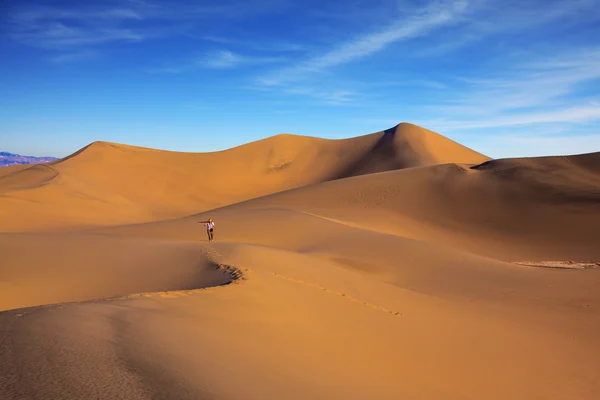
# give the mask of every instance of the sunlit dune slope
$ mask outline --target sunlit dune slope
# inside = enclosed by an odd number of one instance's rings
[[[13,233],[0,235],[0,252],[2,259],[0,263],[0,310],[56,303],[100,299],[140,292],[191,289],[224,284],[230,281],[231,277],[216,266],[214,260],[206,250],[189,241],[165,241],[132,237],[128,238],[89,234],[57,234]]]
[[[0,230],[15,231],[142,222],[178,217],[301,186],[368,173],[449,162],[478,164],[488,158],[429,130],[410,124],[404,123],[386,131],[344,140],[331,140],[291,135],[279,135],[223,151],[211,153],[187,153],[163,151],[97,141],[67,158],[49,164],[32,166],[0,173]]]
[[[598,371],[598,274],[593,271],[562,271],[521,267],[449,251],[371,232],[366,232],[304,215],[287,228],[287,233],[315,221],[312,239],[319,250],[288,251],[267,246],[219,242],[209,245],[219,263],[237,265],[246,275],[241,283],[202,290],[147,294],[120,299],[42,307],[0,313],[0,338],[6,349],[0,353],[0,397],[9,399],[32,398],[183,399],[208,398],[264,399],[405,398],[456,400],[474,398],[499,399],[596,399],[600,391]],[[372,257],[373,267],[363,264],[350,249],[359,249]],[[259,233],[268,241],[285,235],[274,229]],[[394,279],[385,272],[391,265],[400,273]],[[384,273],[367,272],[369,268],[382,268]],[[388,264],[380,262],[389,253]],[[422,253],[416,259],[414,249]]]
[[[255,243],[272,244],[263,237],[273,238],[277,247],[304,231],[310,236],[312,229],[278,217],[263,217],[278,210],[309,215],[352,227],[434,243],[476,254],[507,261],[533,260],[587,260],[600,258],[600,234],[597,228],[600,224],[600,152],[575,156],[495,160],[476,166],[449,164],[385,172],[339,180],[296,189],[232,205],[185,219],[144,226],[146,234],[193,232],[197,227],[194,222],[210,216],[218,222],[218,236],[225,240],[239,240],[243,237]],[[272,232],[280,232],[281,236],[272,236]]]

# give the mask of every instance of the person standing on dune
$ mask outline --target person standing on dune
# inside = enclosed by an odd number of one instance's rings
[[[212,242],[214,239],[213,231],[214,227],[214,223],[212,219],[209,218],[207,221],[201,221],[198,223],[205,223],[206,225],[207,233],[209,241]]]

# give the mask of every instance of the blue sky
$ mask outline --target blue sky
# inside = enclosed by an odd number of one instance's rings
[[[438,132],[493,157],[536,156],[600,151],[600,0],[450,0],[446,1],[376,0],[319,1],[261,0],[234,1],[130,0],[96,2],[5,0],[0,6],[0,150],[32,155],[65,156],[96,140],[101,140],[180,151],[215,151],[280,133],[292,133],[330,138],[344,138],[383,130],[405,120]]]

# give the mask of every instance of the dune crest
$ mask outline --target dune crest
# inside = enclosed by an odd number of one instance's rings
[[[371,136],[372,142],[368,145],[363,145],[366,149],[359,157],[355,157],[335,178],[342,178],[377,172],[448,163],[477,164],[490,159],[489,158],[434,132],[413,124],[401,123],[395,127]],[[357,141],[366,139],[357,137]]]
[[[222,151],[207,153],[191,153],[166,151],[99,141],[95,142],[60,160],[36,168],[49,170],[26,179],[21,174],[33,175],[34,169],[14,172],[0,179],[0,190],[6,194],[0,201],[2,217],[0,231],[28,230],[146,222],[179,217],[290,189],[337,179],[376,172],[449,162],[476,164],[484,161],[488,158],[433,132],[411,124],[403,123],[386,131],[348,139],[332,140],[286,134],[278,135]],[[22,217],[24,212],[37,217],[24,225]]]

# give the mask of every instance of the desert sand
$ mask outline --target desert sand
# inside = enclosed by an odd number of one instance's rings
[[[0,398],[5,399],[536,399],[596,399],[600,397],[600,154],[493,160],[427,129],[405,123],[389,130],[339,141],[284,134],[215,153],[177,153],[98,141],[63,159],[49,164],[0,168]],[[215,242],[209,243],[201,220],[215,219]]]

